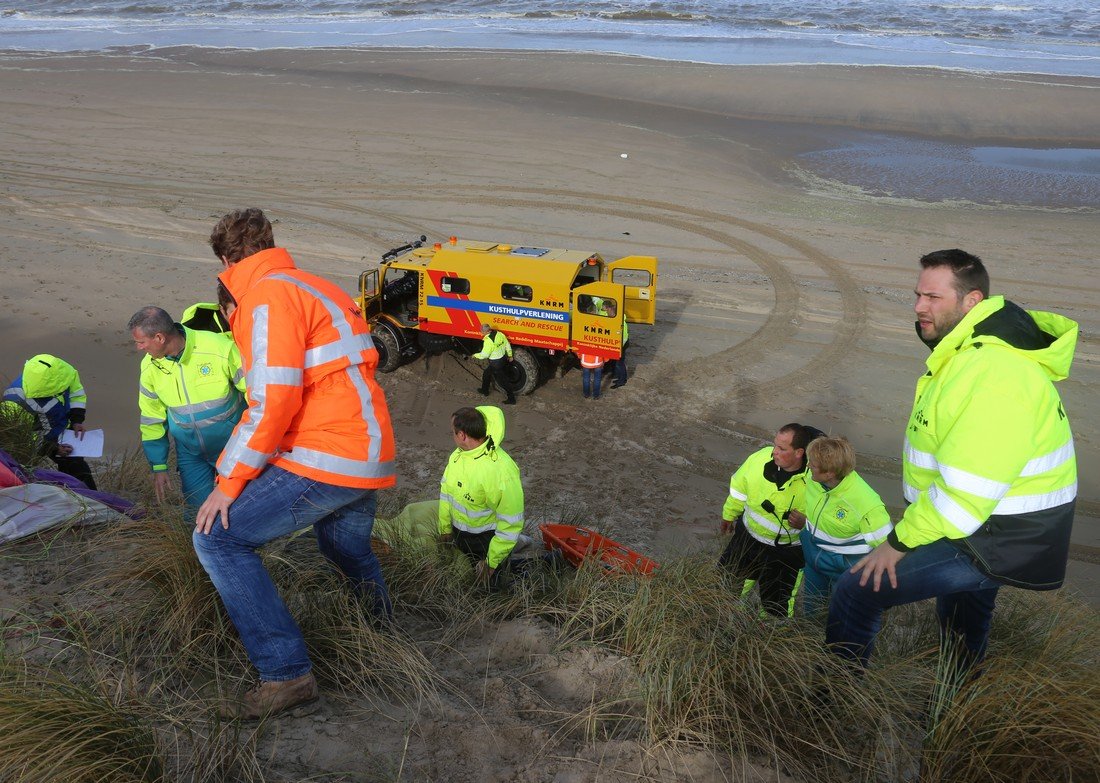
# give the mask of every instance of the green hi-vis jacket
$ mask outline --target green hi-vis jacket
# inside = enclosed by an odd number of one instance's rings
[[[1055,589],[1063,583],[1077,492],[1076,462],[1071,428],[1054,383],[1068,376],[1078,333],[1077,323],[1056,314],[1023,310],[999,296],[980,301],[935,348],[927,361],[928,371],[917,383],[914,405],[907,429],[903,460],[903,491],[910,504],[888,540],[901,551],[946,538],[972,555],[981,571],[1005,584],[1035,589]]]
[[[513,354],[510,343],[505,335],[498,330],[494,330],[484,336],[482,350],[472,356],[475,359],[483,360],[481,359],[497,360],[505,357],[511,358]]]
[[[147,355],[142,360],[138,396],[143,450],[154,472],[166,470],[169,451],[168,433],[175,439],[177,447],[212,462],[218,458],[245,408],[245,378],[238,349],[229,335],[182,328],[185,336],[185,348],[178,358],[153,359]]]
[[[504,438],[505,422],[503,410],[494,406],[480,406],[476,408],[484,416],[487,426],[487,439],[481,446],[468,451],[456,448],[449,458],[441,483],[438,517],[440,533],[446,535],[454,529],[472,533],[495,532],[488,551],[488,567],[497,568],[509,556],[524,526],[524,496],[518,467],[509,455],[500,448]]]
[[[830,490],[812,479],[807,482],[805,497],[807,529],[821,549],[844,555],[863,555],[884,541],[892,528],[890,517],[880,497],[857,472],[852,471]]]
[[[788,518],[790,510],[805,511],[804,495],[807,481],[807,469],[795,474],[779,486],[764,474],[770,464],[775,469],[772,459],[772,447],[768,446],[749,456],[731,477],[729,496],[724,503],[722,516],[724,520],[733,521],[743,513],[743,521],[748,532],[757,540],[768,545],[800,545],[799,536],[800,530],[789,527]]]

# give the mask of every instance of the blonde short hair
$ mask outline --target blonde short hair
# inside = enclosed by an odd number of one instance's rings
[[[846,438],[840,437],[823,437],[815,439],[808,444],[806,450],[808,460],[817,470],[834,474],[838,479],[842,479],[855,470],[856,460],[854,449]]]

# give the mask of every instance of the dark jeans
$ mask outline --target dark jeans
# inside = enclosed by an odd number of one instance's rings
[[[779,617],[788,616],[790,603],[795,594],[799,575],[804,563],[801,547],[793,545],[777,546],[763,544],[751,536],[742,521],[737,521],[730,541],[717,563],[738,575],[757,582],[762,606],[767,613]]]
[[[97,490],[97,486],[89,466],[83,457],[68,457],[54,456],[53,460],[57,466],[58,470],[79,480],[85,484],[89,489]]]
[[[482,377],[481,389],[480,390],[482,394],[488,394],[490,390],[490,382],[494,380],[499,387],[504,390],[507,396],[507,400],[514,402],[515,398],[513,391],[509,387],[505,369],[507,362],[507,358],[491,359],[485,368]]]
[[[604,374],[613,373],[613,384],[616,386],[626,385],[628,379],[626,361],[627,345],[621,347],[621,354],[619,359],[615,360],[611,360],[605,364]]]
[[[875,638],[881,626],[881,617],[884,609],[935,597],[942,635],[948,640],[960,638],[965,646],[967,665],[980,663],[985,653],[994,606],[1000,583],[982,573],[975,565],[971,557],[944,539],[910,551],[896,566],[897,588],[891,588],[888,578],[884,577],[879,591],[875,593],[871,580],[862,588],[859,583],[862,574],[844,573],[837,582],[830,604],[826,630],[826,643],[839,655],[866,667],[872,654]]]

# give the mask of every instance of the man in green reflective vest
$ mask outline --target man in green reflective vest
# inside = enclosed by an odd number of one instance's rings
[[[524,497],[518,466],[501,447],[504,439],[505,423],[503,411],[493,406],[459,408],[451,417],[451,428],[456,446],[449,458],[441,483],[438,520],[441,537],[446,543],[451,541],[475,564],[478,581],[493,587],[499,586],[505,565],[522,531],[524,523]]]
[[[245,408],[245,378],[238,349],[229,335],[192,329],[175,322],[166,311],[158,307],[145,307],[131,318],[128,326],[136,348],[146,353],[142,361],[138,396],[142,445],[151,467],[153,484],[157,500],[162,503],[171,482],[168,474],[169,433],[175,442],[177,462],[185,504],[192,515],[213,490],[217,460]]]
[[[909,507],[885,540],[838,580],[828,613],[826,641],[839,654],[865,666],[872,653],[883,609],[935,597],[943,639],[957,655],[957,665],[964,671],[984,658],[997,591],[1003,585],[1042,590],[1059,588],[1064,580],[1077,492],[1077,475],[1073,439],[1067,417],[1054,383],[1068,376],[1078,333],[1077,323],[1053,313],[1026,311],[1001,296],[990,296],[989,275],[978,257],[955,248],[922,256],[915,305],[917,335],[932,351],[916,387],[915,401],[907,424],[903,460],[903,491]]]

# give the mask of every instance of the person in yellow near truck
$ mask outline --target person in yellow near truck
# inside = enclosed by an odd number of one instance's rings
[[[792,615],[801,577],[803,562],[798,526],[791,521],[792,512],[804,512],[804,498],[807,476],[805,449],[810,440],[822,433],[815,428],[791,422],[780,428],[774,437],[773,444],[750,455],[731,477],[729,494],[723,506],[721,527],[722,533],[733,532],[731,539],[719,560],[718,565],[746,578],[741,594],[743,599],[757,584],[763,611],[770,615],[780,617]]]
[[[483,324],[481,330],[483,337],[483,345],[480,351],[471,356],[478,360],[487,360],[487,365],[483,371],[481,384],[479,391],[484,397],[490,393],[490,384],[494,379],[500,388],[504,390],[507,396],[503,404],[515,404],[516,398],[505,373],[505,365],[513,361],[513,352],[509,340],[501,331],[494,329],[487,324]]]
[[[477,581],[494,589],[501,585],[506,564],[524,526],[524,494],[517,465],[502,448],[505,431],[505,418],[502,410],[494,406],[462,407],[453,413],[450,422],[456,448],[449,457],[441,482],[438,516],[439,530],[443,542],[451,542],[475,564]]]
[[[163,308],[148,305],[135,313],[128,325],[135,347],[146,354],[142,360],[138,394],[142,446],[152,471],[152,479],[157,501],[163,503],[171,482],[168,471],[169,435],[175,441],[177,465],[185,505],[192,516],[214,488],[217,461],[245,408],[245,378],[239,352],[230,335],[192,329],[175,322]],[[201,308],[190,308],[184,320],[194,321]]]
[[[807,481],[805,495],[805,524],[800,535],[804,560],[803,600],[807,615],[818,615],[826,608],[833,584],[840,576],[885,539],[892,528],[890,517],[880,497],[855,470],[857,457],[848,439],[841,437],[821,437],[810,442],[805,451],[812,480]],[[800,521],[792,511],[796,525]]]
[[[902,480],[908,506],[887,539],[838,580],[830,605],[825,640],[836,653],[862,667],[869,662],[884,609],[935,597],[942,636],[957,652],[956,665],[960,673],[976,668],[984,658],[998,588],[1003,585],[1039,590],[1057,589],[1064,581],[1077,493],[1077,472],[1073,437],[1065,410],[1054,383],[1069,376],[1079,325],[1058,314],[1025,310],[999,296],[990,296],[989,276],[980,258],[955,248],[923,255],[914,301],[919,338],[932,350],[919,381],[905,433]]]

